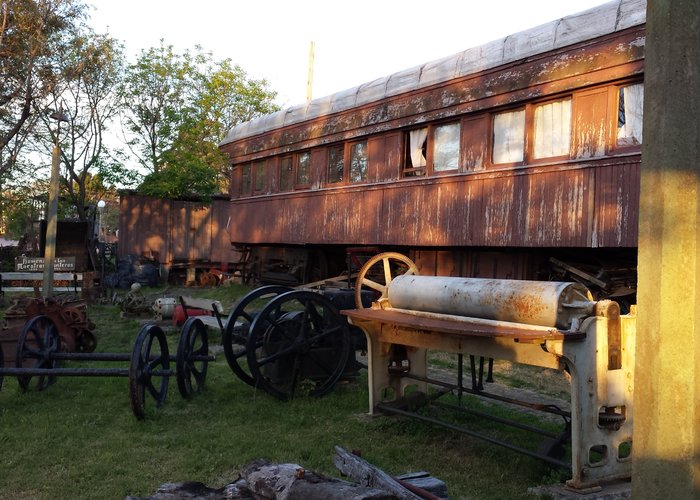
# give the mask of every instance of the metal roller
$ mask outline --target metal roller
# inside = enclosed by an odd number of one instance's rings
[[[577,326],[578,321],[573,321],[593,314],[594,306],[591,295],[587,288],[578,283],[487,279],[473,278],[400,275],[392,280],[388,288],[388,302],[392,308],[447,314],[560,328],[567,330]]]

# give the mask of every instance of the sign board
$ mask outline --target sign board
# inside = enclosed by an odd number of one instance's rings
[[[15,260],[15,270],[19,272],[43,272],[44,268],[44,258],[38,257],[17,257]],[[56,257],[54,260],[54,272],[63,272],[74,271],[75,269],[76,258],[73,256],[68,257]]]

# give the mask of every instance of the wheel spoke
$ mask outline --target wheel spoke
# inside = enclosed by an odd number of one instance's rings
[[[361,285],[366,286],[370,288],[383,294],[385,294],[387,287],[376,282],[368,279],[369,278],[362,278],[361,283]]]
[[[385,285],[388,286],[388,284],[392,281],[392,277],[390,263],[388,256],[382,259],[385,281]]]
[[[268,356],[264,358],[259,359],[257,362],[259,366],[263,366],[272,362],[274,362],[296,351],[297,349],[296,345],[292,345],[282,350],[279,350]]]

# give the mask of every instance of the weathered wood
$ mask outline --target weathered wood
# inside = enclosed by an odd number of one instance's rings
[[[439,498],[448,498],[447,488],[445,482],[439,479],[434,477],[427,472],[421,471],[396,476],[396,479],[402,484],[407,483],[432,494]]]
[[[359,457],[338,446],[335,447],[334,463],[335,467],[343,474],[351,478],[363,486],[368,486],[385,490],[399,499],[412,500],[421,499],[421,497],[411,492],[388,474]]]
[[[335,499],[380,500],[389,500],[396,497],[380,489],[368,487],[364,485],[357,486],[339,479],[326,477],[307,470],[296,464],[267,464],[261,461],[257,461],[246,467],[241,473],[242,479],[245,480],[247,489],[253,494],[254,498],[265,498],[285,500],[328,500]]]

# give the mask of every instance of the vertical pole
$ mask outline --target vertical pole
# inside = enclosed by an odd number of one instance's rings
[[[53,146],[51,176],[49,190],[49,202],[47,218],[46,239],[44,257],[43,292],[44,297],[49,299],[53,294],[54,267],[57,227],[57,214],[58,204],[60,151],[57,143]]]
[[[653,1],[647,2],[644,117],[639,226],[639,262],[638,311],[635,353],[633,464],[632,498],[700,498],[700,98],[700,5],[697,0],[676,0],[672,2]]]
[[[312,89],[313,77],[314,55],[315,44],[312,40],[310,43],[309,60],[308,69],[307,86],[306,97],[307,101],[312,101]]]

